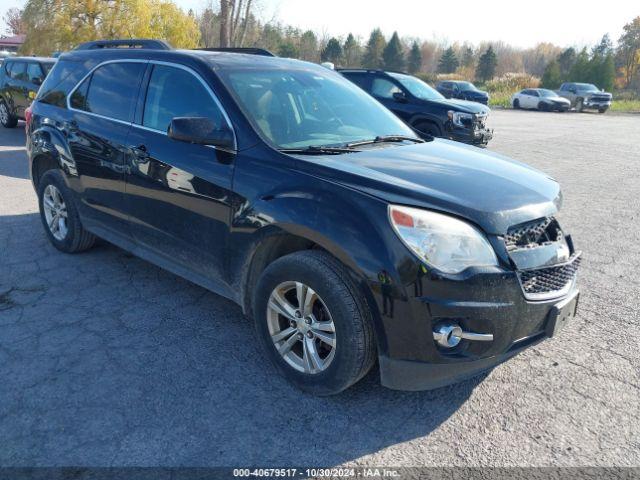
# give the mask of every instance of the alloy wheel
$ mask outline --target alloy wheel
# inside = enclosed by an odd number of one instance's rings
[[[49,184],[45,189],[43,195],[43,209],[48,228],[55,239],[61,241],[65,239],[68,233],[67,216],[67,208],[61,193],[56,186]]]
[[[291,367],[300,372],[311,374],[317,374],[326,370],[332,362],[335,356],[336,344],[336,335],[334,322],[326,305],[317,293],[303,282],[288,281],[280,284],[273,290],[270,296],[267,308],[267,320],[269,333],[274,346],[280,355]]]

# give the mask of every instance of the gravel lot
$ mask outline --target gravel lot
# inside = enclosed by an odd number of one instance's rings
[[[47,243],[37,213],[37,201],[28,178],[23,129],[0,129],[0,466],[149,466],[332,465],[581,466],[640,466],[640,281],[636,271],[640,263],[640,116],[494,111],[491,122],[497,133],[489,148],[534,165],[561,181],[566,199],[560,220],[586,254],[581,273],[582,302],[579,317],[556,338],[534,347],[482,378],[430,392],[406,393],[380,388],[375,373],[339,397],[318,399],[300,393],[277,376],[259,352],[250,324],[232,303],[106,244],[78,256],[60,254]]]

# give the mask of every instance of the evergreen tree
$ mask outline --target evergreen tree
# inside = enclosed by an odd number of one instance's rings
[[[563,81],[559,63],[557,60],[553,60],[547,64],[541,80],[541,87],[551,89],[557,89]]]
[[[569,47],[562,52],[557,58],[560,70],[562,76],[564,81],[569,81],[568,77],[571,69],[576,60],[576,52],[573,47]]]
[[[308,61],[317,61],[317,53],[318,51],[317,38],[314,32],[309,30],[309,31],[304,32],[300,38],[299,57],[300,59]]]
[[[365,53],[363,59],[363,65],[365,68],[378,69],[384,68],[383,54],[386,46],[386,41],[380,29],[376,28],[371,33],[365,49]]]
[[[343,55],[342,47],[339,41],[334,37],[329,39],[327,44],[321,53],[321,60],[324,62],[328,61],[336,64],[336,65],[340,63]]]
[[[406,65],[406,62],[401,42],[396,31],[394,32],[389,42],[385,48],[383,53],[384,67],[386,70],[403,71]]]
[[[497,64],[497,57],[492,47],[493,46],[489,46],[486,52],[479,57],[478,65],[476,71],[476,77],[482,81],[486,81],[490,80],[494,77]]]
[[[361,50],[360,46],[353,35],[349,33],[343,47],[343,51],[344,61],[346,67],[356,67],[360,65]]]
[[[455,53],[453,47],[448,47],[444,52],[439,61],[438,66],[438,71],[445,74],[454,73],[459,66],[459,62]]]
[[[299,49],[293,43],[291,40],[285,40],[278,48],[278,56],[286,58],[297,58],[299,55]]]
[[[414,74],[420,71],[422,64],[422,53],[420,47],[417,42],[414,41],[410,50],[408,60],[408,69],[409,73]]]
[[[474,63],[474,53],[472,48],[467,46],[468,47],[465,47],[462,54],[461,65],[465,67],[472,67]]]
[[[590,82],[591,76],[591,68],[589,56],[586,48],[582,48],[584,49],[576,56],[576,59],[571,68],[569,73],[569,77],[572,82]]]

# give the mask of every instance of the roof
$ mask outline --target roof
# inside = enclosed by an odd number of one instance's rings
[[[104,48],[106,49],[75,50],[62,54],[59,58],[67,60],[77,60],[84,61],[88,59],[103,61],[124,58],[136,58],[172,61],[187,57],[196,60],[203,61],[214,68],[241,68],[245,67],[282,68],[307,68],[312,67],[323,68],[318,65],[300,60],[277,57],[271,57],[262,55],[228,52],[197,50],[183,50],[173,49],[169,50],[134,48]]]
[[[54,63],[58,60],[56,58],[48,57],[25,56],[13,56],[5,58],[5,60],[9,60],[13,61],[17,60],[28,61],[35,61],[43,63]]]

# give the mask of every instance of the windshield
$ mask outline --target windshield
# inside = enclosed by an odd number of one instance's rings
[[[220,71],[221,76],[254,126],[278,148],[285,149],[340,145],[387,135],[400,135],[416,137],[415,133],[393,114],[361,89],[335,72],[318,67],[317,69],[299,70],[269,69],[242,69]]]
[[[590,92],[593,91],[599,91],[599,90],[595,85],[591,84],[578,83],[577,85],[576,83],[577,90],[582,91]]]
[[[557,95],[556,93],[550,90],[546,89],[538,89],[538,93],[539,92],[541,97],[556,97]]]
[[[458,85],[460,90],[465,91],[475,91],[479,90],[475,87],[475,85],[469,82],[457,82]]]
[[[427,100],[441,100],[445,98],[436,90],[421,80],[416,77],[408,75],[388,72],[390,73],[387,73],[398,81],[414,96],[420,99]]]

